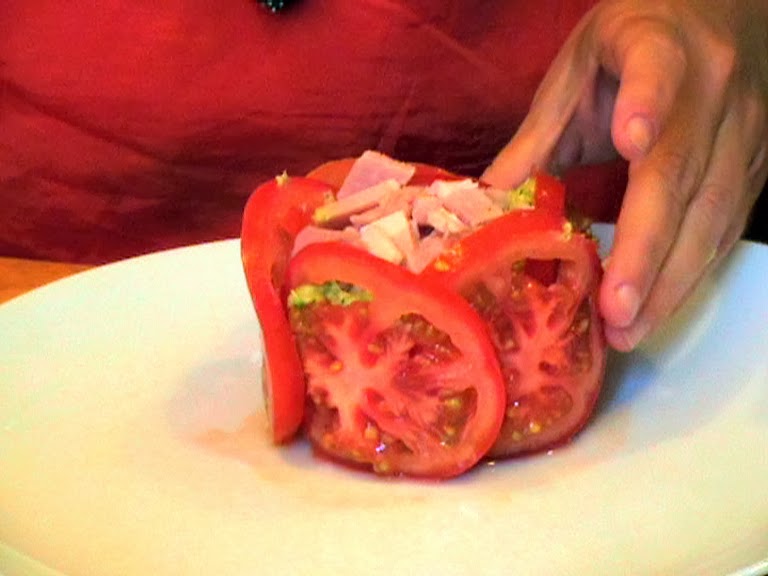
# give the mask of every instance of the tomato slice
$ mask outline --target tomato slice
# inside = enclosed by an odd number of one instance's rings
[[[505,380],[507,398],[504,423],[499,437],[489,452],[493,458],[543,450],[568,440],[585,425],[598,397],[605,365],[606,349],[596,304],[601,268],[594,241],[582,234],[571,233],[563,219],[559,229],[552,226],[556,215],[547,211],[508,214],[462,240],[450,253],[443,255],[421,274],[426,280],[459,292],[488,324]]]
[[[316,167],[307,174],[307,177],[327,183],[335,189],[339,189],[357,158],[345,158],[326,162]],[[416,171],[407,184],[417,186],[427,186],[437,179],[448,180],[462,180],[466,178],[441,168],[421,163],[410,163],[416,167]]]
[[[290,315],[306,374],[308,408],[305,415],[307,434],[316,447],[331,457],[369,467],[379,473],[434,477],[456,476],[476,464],[496,440],[504,416],[505,395],[501,372],[484,323],[461,296],[425,282],[412,272],[342,243],[322,243],[305,247],[290,262],[286,281],[291,288],[337,281],[367,291],[372,298],[345,305],[322,302],[291,308]]]
[[[535,208],[516,210],[483,226],[444,252],[419,276],[349,245],[331,242],[310,245],[291,258],[295,236],[311,221],[313,212],[340,186],[355,159],[346,159],[321,165],[310,173],[311,178],[279,177],[257,188],[245,208],[242,235],[242,255],[247,281],[264,334],[264,392],[275,442],[285,442],[295,435],[303,422],[311,442],[329,457],[371,468],[379,473],[437,477],[457,476],[485,456],[502,457],[542,450],[567,440],[585,425],[599,393],[607,353],[595,304],[601,269],[594,242],[582,233],[574,232],[565,218],[565,192],[561,182],[544,174],[538,174]],[[288,291],[308,284],[320,286],[328,282],[339,282],[370,293],[371,298],[342,303],[320,300],[287,308]],[[434,179],[464,178],[438,168],[419,164],[410,184],[428,186]]]
[[[305,390],[301,365],[283,304],[285,273],[296,235],[310,221],[312,213],[333,190],[325,183],[301,177],[280,176],[259,186],[252,194],[245,208],[241,234],[241,253],[247,283],[262,330],[264,348],[262,382],[273,438],[276,443],[285,442],[295,435],[302,422]]]
[[[338,159],[329,161],[319,165],[308,172],[306,176],[311,179],[324,182],[336,190],[340,188],[356,159],[354,157]]]
[[[535,174],[536,186],[536,191],[535,206],[536,210],[546,212],[553,215],[560,216],[564,216],[566,211],[566,203],[565,199],[566,195],[565,187],[563,183],[552,175],[542,172]]]

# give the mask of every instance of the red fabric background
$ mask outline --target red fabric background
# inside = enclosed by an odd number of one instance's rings
[[[374,148],[401,158],[439,164],[456,171],[478,175],[519,124],[538,83],[562,41],[593,1],[462,0],[301,0],[294,9],[275,16],[249,0],[202,2],[194,0],[66,2],[57,0],[4,0],[0,6],[0,254],[98,263],[180,245],[238,236],[242,206],[255,185],[279,172],[302,173],[322,161]],[[600,219],[611,217],[617,206],[604,204],[596,192],[623,186],[623,171],[614,169],[574,179],[573,193],[587,198],[590,213]]]

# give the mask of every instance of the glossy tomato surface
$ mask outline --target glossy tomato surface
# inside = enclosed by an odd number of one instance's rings
[[[307,380],[306,430],[313,444],[331,457],[369,467],[378,473],[436,477],[456,476],[476,464],[496,441],[504,414],[505,394],[501,372],[484,322],[461,297],[454,293],[422,282],[415,274],[345,244],[325,243],[308,246],[290,261],[287,277],[289,287],[341,282],[369,292],[371,299],[343,306],[324,302],[291,309],[291,324],[296,335]]]
[[[487,324],[505,380],[506,392],[505,418],[500,435],[489,453],[491,457],[511,456],[546,449],[569,440],[588,420],[600,391],[606,361],[606,347],[596,305],[601,269],[594,241],[581,234],[572,234],[567,224],[559,229],[545,225],[548,218],[532,218],[527,228],[521,227],[519,215],[511,214],[497,220],[466,238],[449,253],[445,254],[423,273],[425,278],[454,290],[467,300]]]
[[[355,158],[342,158],[344,159],[333,160],[322,164],[310,171],[307,175],[308,178],[324,182],[336,189],[340,188],[351,168],[357,159]],[[411,163],[417,169],[408,183],[414,186],[426,186],[438,179],[447,180],[461,180],[466,178],[438,167],[420,163]]]
[[[332,191],[328,184],[308,178],[280,176],[263,184],[253,192],[245,208],[241,236],[241,248],[243,265],[248,286],[261,327],[264,346],[262,384],[274,441],[280,443],[287,441],[295,435],[302,423],[305,391],[302,367],[288,322],[284,302],[285,273],[296,235],[310,220],[312,213]]]
[[[606,348],[595,301],[602,272],[594,241],[565,219],[565,190],[559,181],[543,173],[536,176],[535,206],[511,211],[456,241],[419,275],[370,255],[360,247],[328,240],[308,245],[291,257],[297,233],[312,221],[314,210],[329,200],[342,184],[355,159],[344,159],[320,165],[305,178],[279,177],[259,187],[247,205],[243,226],[243,259],[248,283],[264,333],[265,354],[264,386],[276,443],[292,438],[303,422],[306,433],[318,450],[334,459],[386,474],[444,477],[459,475],[485,457],[512,456],[546,449],[571,439],[587,422],[599,393],[605,366]],[[332,281],[369,293],[372,297],[340,304],[321,299],[289,308],[286,303],[289,290],[308,285],[318,287]],[[434,180],[463,178],[435,167],[418,164],[409,185],[427,186]]]

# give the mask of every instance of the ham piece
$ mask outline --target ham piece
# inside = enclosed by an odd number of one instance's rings
[[[348,195],[334,202],[322,206],[315,211],[313,218],[316,223],[328,226],[333,226],[348,222],[351,216],[382,205],[384,199],[389,195],[400,190],[400,185],[397,180],[390,178],[374,184],[353,194]]]
[[[297,235],[295,239],[292,251],[292,255],[294,255],[303,248],[311,244],[326,242],[345,242],[353,245],[364,246],[361,240],[359,231],[355,228],[350,226],[340,230],[310,225],[303,228]]]
[[[350,223],[355,226],[362,226],[393,213],[400,211],[410,214],[414,203],[424,192],[423,187],[407,185],[399,189],[384,196],[379,204],[362,213],[356,214],[350,216]]]
[[[477,181],[468,179],[459,181],[446,181],[436,180],[430,187],[430,192],[442,201],[443,206],[449,211],[457,215],[463,222],[472,227],[477,226],[493,219],[497,218],[503,214],[502,208],[495,203],[479,185]]]
[[[482,186],[475,180],[436,180],[427,186],[408,185],[417,168],[373,151],[366,151],[355,161],[335,198],[317,209],[313,216],[313,224],[301,231],[295,240],[294,253],[310,243],[336,241],[349,243],[363,248],[373,255],[418,273],[439,255],[465,235],[489,221],[503,215],[507,209],[508,192]]]
[[[399,264],[412,259],[417,247],[418,234],[404,211],[397,211],[376,220],[360,228],[361,239],[371,253],[394,263]],[[378,246],[381,241],[387,246]]]
[[[398,161],[378,152],[369,150],[364,152],[355,162],[337,194],[339,200],[387,180],[393,179],[401,185],[405,185],[415,173],[416,169],[413,165]]]

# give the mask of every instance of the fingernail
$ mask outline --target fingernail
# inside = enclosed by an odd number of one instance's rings
[[[636,348],[648,334],[649,330],[649,326],[647,322],[643,320],[639,320],[636,324],[628,328],[624,328],[606,327],[605,333],[610,345],[619,351],[628,352]]]
[[[649,121],[641,116],[635,116],[628,121],[626,128],[628,137],[633,146],[640,152],[644,154],[648,152],[652,143],[653,137],[653,130]]]
[[[616,301],[618,305],[619,313],[615,323],[618,327],[627,327],[633,322],[639,310],[641,302],[639,292],[632,285],[626,284],[621,284],[616,288],[615,295]]]

